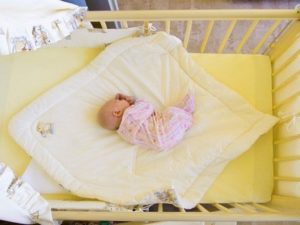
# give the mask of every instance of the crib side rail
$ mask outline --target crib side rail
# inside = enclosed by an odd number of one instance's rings
[[[289,196],[300,197],[300,142],[300,21],[294,21],[288,30],[278,41],[274,47],[269,53],[272,61],[273,72],[272,76],[273,80],[273,113],[280,118],[279,122],[274,129],[274,178],[275,194],[285,196]]]
[[[89,11],[87,14],[87,19],[95,21],[100,20],[112,21],[117,20],[138,21],[153,20],[151,21],[160,20],[173,20],[202,19],[206,20],[209,19],[277,19],[296,19],[300,17],[296,10],[290,9],[273,9],[269,10],[263,9],[255,9],[251,10],[247,9],[240,9],[226,10],[218,9],[216,10],[135,10],[113,11]]]
[[[279,210],[275,207],[263,204],[255,203],[231,203],[223,204],[219,203],[209,204],[198,204],[193,210],[187,210],[180,208],[173,207],[172,211],[168,207],[171,205],[160,204],[154,205],[151,211],[143,211],[141,206],[136,206],[136,210],[131,212],[109,212],[98,210],[96,202],[86,202],[83,204],[80,201],[76,203],[72,202],[73,208],[66,207],[66,205],[71,206],[67,202],[65,205],[63,200],[59,203],[57,200],[53,205],[50,199],[50,206],[51,204],[53,218],[59,220],[92,220],[97,221],[102,220],[125,221],[269,221],[295,221],[300,220],[299,211],[295,210],[288,211],[284,211]],[[298,204],[300,201],[298,198]]]
[[[95,22],[96,21],[100,22],[102,29],[107,32],[107,22],[119,22],[121,28],[127,28],[133,26],[144,25],[146,32],[148,32],[147,28],[149,23],[154,24],[158,30],[162,30],[174,34],[182,39],[184,45],[190,52],[231,53],[266,53],[277,38],[289,25],[292,21],[299,20],[300,16],[298,10],[290,10],[149,10],[127,11],[93,11],[87,13],[87,20]]]

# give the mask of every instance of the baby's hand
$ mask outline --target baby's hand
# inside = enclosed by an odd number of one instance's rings
[[[115,99],[120,100],[126,100],[131,97],[126,95],[119,93],[117,95],[116,93]]]
[[[135,98],[132,96],[122,95],[124,94],[119,93],[117,95],[116,93],[115,99],[121,100],[125,100],[131,105],[135,103]]]
[[[127,100],[130,105],[134,104],[135,102],[135,97],[131,96],[127,96],[126,100]]]

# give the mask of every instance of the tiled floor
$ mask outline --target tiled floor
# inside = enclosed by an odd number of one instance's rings
[[[290,8],[294,8],[296,4],[300,4],[300,0],[239,0],[118,0],[119,10],[136,10],[149,9],[153,10],[158,9],[235,9],[233,8],[242,9],[240,8],[253,9],[273,8],[275,9]]]
[[[300,0],[257,0],[253,1],[239,0],[118,0],[119,8],[121,10],[153,10],[158,9],[162,10],[173,9],[247,9],[280,9],[287,8],[292,9],[298,4],[300,4]],[[210,53],[215,53],[229,25],[229,21],[216,21],[209,39],[205,52]],[[204,36],[208,22],[206,21],[193,21],[191,36],[188,48],[189,52],[199,52],[199,48]],[[250,21],[239,21],[229,38],[224,50],[225,53],[230,53],[234,52],[247,28],[250,24]],[[267,29],[271,25],[273,21],[262,20],[258,24],[252,35],[242,50],[242,53],[247,53],[254,48]],[[171,23],[171,33],[183,40],[183,38],[185,31],[185,23],[181,22],[175,21]],[[278,28],[270,35],[274,38],[278,35],[281,29],[286,25],[287,21],[283,21]],[[165,26],[163,22],[153,22],[154,26],[159,30],[164,30]],[[264,45],[259,53],[263,53],[267,46],[272,41],[271,37]],[[133,26],[142,25],[138,23],[129,23],[129,25]]]

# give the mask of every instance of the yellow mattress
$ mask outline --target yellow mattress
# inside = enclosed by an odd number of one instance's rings
[[[54,86],[77,71],[85,65],[99,53],[102,49],[80,48],[48,48],[29,53],[22,53],[14,55],[0,57],[0,74],[1,78],[0,89],[0,160],[9,165],[18,175],[22,174],[31,159],[26,154],[10,137],[8,133],[7,126],[9,119],[17,112],[45,91]],[[224,171],[209,190],[204,197],[203,202],[227,202],[236,201],[243,202],[247,201],[264,202],[270,200],[273,186],[272,177],[273,173],[272,156],[272,134],[271,131],[261,137],[251,149],[228,165]],[[193,58],[211,74],[216,78],[242,95],[255,107],[259,110],[266,113],[272,113],[271,90],[271,67],[269,58],[266,56],[254,55],[231,55],[209,54],[193,54]],[[70,198],[66,195],[59,195],[63,198]]]

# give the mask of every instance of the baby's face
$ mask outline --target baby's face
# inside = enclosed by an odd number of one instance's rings
[[[116,99],[112,99],[104,104],[100,110],[98,114],[98,120],[101,126],[107,129],[112,130],[118,129],[120,125],[124,111],[130,106],[129,102],[125,100]]]

